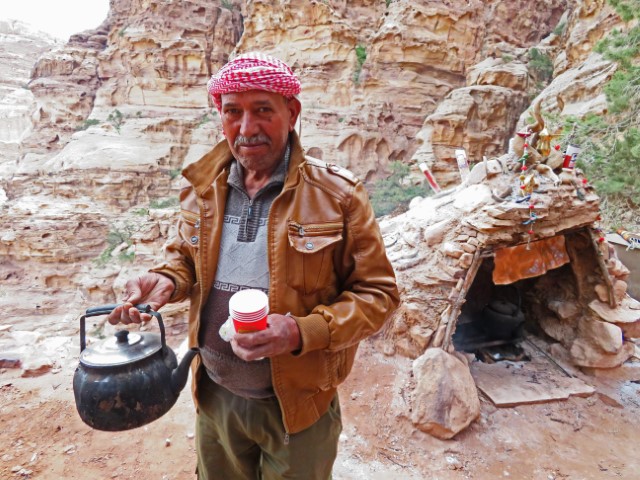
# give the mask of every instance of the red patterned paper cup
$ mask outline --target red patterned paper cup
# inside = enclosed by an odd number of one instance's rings
[[[236,332],[243,333],[263,330],[267,328],[267,318],[269,309],[268,304],[268,297],[264,292],[254,289],[250,289],[240,291],[234,294],[229,301],[229,310]]]
[[[243,321],[233,318],[234,327],[237,333],[245,333],[259,331],[263,330],[267,328],[267,315],[264,315],[263,317],[257,320],[251,321]]]

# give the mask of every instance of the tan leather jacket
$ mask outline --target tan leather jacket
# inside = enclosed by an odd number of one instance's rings
[[[271,313],[291,314],[298,324],[302,339],[302,351],[271,358],[272,382],[281,407],[285,430],[289,433],[296,433],[310,426],[326,412],[338,386],[350,372],[359,342],[379,329],[397,306],[399,299],[393,270],[387,258],[381,235],[364,187],[349,171],[304,156],[297,135],[293,133],[290,165],[283,189],[271,206],[268,224],[268,261],[270,277],[269,300]],[[221,235],[231,154],[224,140],[197,162],[186,167],[182,175],[191,183],[180,192],[181,210],[177,235],[166,247],[166,262],[152,270],[171,277],[177,285],[171,302],[190,298],[189,342],[192,347],[197,344],[201,308],[208,297],[215,275]],[[193,371],[199,375],[199,357]]]

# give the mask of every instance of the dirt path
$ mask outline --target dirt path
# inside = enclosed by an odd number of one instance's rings
[[[481,418],[453,440],[441,441],[416,430],[402,414],[402,380],[396,376],[397,363],[407,360],[384,357],[367,344],[361,350],[352,375],[341,389],[344,429],[334,475],[335,479],[489,479],[500,478],[523,479],[640,479],[640,460],[636,454],[640,437],[640,385],[629,381],[592,379],[599,392],[588,398],[571,398],[567,401],[499,409],[483,398]],[[75,410],[71,385],[76,359],[72,356],[62,361],[59,373],[21,379],[19,369],[3,369],[0,374],[0,479],[78,479],[192,480],[195,461],[193,430],[194,413],[189,393],[185,391],[169,413],[150,425],[124,433],[106,433],[92,430],[81,422]]]

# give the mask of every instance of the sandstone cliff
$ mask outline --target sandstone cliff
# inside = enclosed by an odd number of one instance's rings
[[[0,20],[0,140],[2,147],[0,151],[0,173],[10,163],[17,161],[21,154],[21,143],[31,130],[32,126],[31,118],[35,105],[34,95],[28,86],[31,76],[31,71],[36,60],[43,53],[61,45],[58,40],[42,32],[35,31],[25,24],[14,20]]]
[[[0,202],[2,210],[0,245],[0,276],[8,293],[28,285],[42,304],[53,292],[81,303],[113,301],[124,277],[131,273],[128,261],[135,256],[135,269],[145,269],[156,259],[173,220],[180,167],[198,158],[220,138],[219,120],[205,91],[206,81],[233,53],[259,49],[279,55],[293,66],[303,81],[301,137],[312,154],[350,168],[366,182],[388,175],[388,164],[396,159],[415,167],[422,160],[430,165],[443,186],[459,182],[452,150],[464,146],[473,162],[502,154],[532,98],[539,95],[546,110],[580,114],[604,108],[602,85],[615,68],[591,52],[594,43],[619,22],[603,0],[483,1],[476,0],[420,1],[281,0],[276,7],[265,0],[242,1],[194,0],[178,2],[155,0],[113,0],[108,17],[99,28],[72,36],[65,47],[49,50],[35,63],[28,90],[36,102],[13,123],[22,122],[20,150],[0,159]],[[549,86],[535,84],[528,53],[533,46],[553,58],[554,76]],[[6,308],[16,302],[14,295],[0,297]]]

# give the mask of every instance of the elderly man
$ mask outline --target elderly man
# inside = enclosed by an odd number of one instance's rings
[[[176,237],[166,245],[166,262],[127,284],[125,302],[110,314],[110,323],[147,321],[149,317],[132,307],[136,303],[149,303],[156,310],[166,303],[190,299],[189,345],[200,347],[200,356],[194,364],[194,397],[197,407],[196,443],[198,479],[292,478],[329,479],[342,426],[336,389],[351,370],[359,341],[379,330],[399,302],[395,280],[365,188],[348,170],[305,156],[294,128],[301,110],[299,80],[286,64],[270,56],[251,52],[234,58],[212,77],[207,87],[221,116],[225,139],[200,160],[184,168],[183,175],[190,185],[180,190],[181,210]],[[257,332],[235,334],[229,344],[218,333],[229,314],[228,302],[233,293],[246,288],[263,290],[269,297],[268,329]]]

